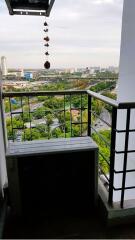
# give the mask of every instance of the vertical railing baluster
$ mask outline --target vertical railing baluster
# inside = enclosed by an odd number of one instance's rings
[[[5,108],[4,99],[2,97],[2,93],[0,97],[1,97],[1,103],[2,101],[1,108],[1,115],[3,127],[2,129],[3,129],[4,144],[4,146],[6,151],[8,144],[8,137],[7,130],[6,121],[5,112]]]
[[[92,113],[91,115],[92,103],[92,98],[89,94],[88,97],[88,136],[91,136],[91,126],[92,122],[91,117]]]
[[[50,138],[50,127],[48,123],[48,141]]]
[[[64,96],[64,133],[66,139],[66,112],[65,99],[65,93]]]
[[[3,88],[2,84],[2,80],[0,80],[0,105],[1,103],[0,109],[1,107],[0,111],[2,123],[2,129],[3,133],[4,145],[5,151],[7,149],[8,143],[7,129],[6,124],[5,111],[4,100],[2,92],[3,91],[2,86]]]
[[[122,185],[121,198],[121,208],[123,208],[124,204],[124,196],[125,192],[126,176],[127,163],[128,149],[129,135],[130,119],[131,114],[131,110],[129,107],[127,110],[126,126],[125,142],[124,154],[124,158],[123,171]]]
[[[72,138],[72,105],[71,92],[70,94],[70,134]]]
[[[81,138],[82,136],[82,93],[81,95]]]
[[[23,97],[21,97],[21,104],[22,114],[23,128],[24,138],[24,142],[26,140],[25,135],[25,128],[24,119],[24,115],[23,102]]]
[[[10,113],[11,125],[12,133],[13,143],[15,139],[14,136],[13,123],[12,110],[11,102],[11,98],[9,96],[9,103],[10,109]]]
[[[32,135],[31,122],[31,115],[30,102],[29,95],[28,97],[28,103],[29,117],[30,126],[30,130],[31,142],[32,140]]]
[[[114,175],[115,159],[115,153],[116,137],[117,121],[117,108],[113,107],[112,110],[112,122],[111,137],[111,142],[110,157],[110,172],[109,187],[109,195],[108,202],[111,207],[113,204],[113,195],[114,179]]]

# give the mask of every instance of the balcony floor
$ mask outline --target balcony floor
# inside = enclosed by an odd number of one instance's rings
[[[91,213],[91,216],[66,217],[66,216],[62,217],[44,218],[37,218],[33,219],[21,218],[20,219],[12,216],[11,213],[8,213],[7,220],[5,226],[4,235],[4,239],[21,239],[19,238],[28,239],[68,239],[81,239],[79,238],[88,239],[135,239],[135,231],[134,224],[117,226],[113,227],[106,227],[101,217],[98,213]]]

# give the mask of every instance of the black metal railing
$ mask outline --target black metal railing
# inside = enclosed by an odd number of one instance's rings
[[[5,108],[5,112],[7,120],[8,139],[14,142],[19,140],[22,141],[38,139],[40,138],[45,139],[49,139],[55,137],[81,137],[87,135],[88,123],[87,118],[84,118],[84,113],[86,116],[88,107],[87,100],[87,96],[86,92],[82,91],[61,91],[57,92],[38,92],[16,93],[4,93]]]
[[[107,193],[108,191],[108,201],[110,205],[113,205],[113,200],[114,180],[114,175],[115,155],[115,148],[116,134],[117,114],[118,103],[114,100],[91,91],[87,91],[89,100],[88,101],[92,107],[88,107],[89,114],[91,119],[90,128],[91,128],[90,132],[91,132],[90,136],[94,138],[98,145],[99,147],[99,176],[104,184],[104,188],[105,186]],[[92,105],[93,100],[99,101],[102,105],[102,109],[108,109],[108,105],[109,106],[109,110],[111,117],[110,122],[109,122],[103,117],[98,113],[97,113],[95,108]],[[92,116],[96,117],[97,120],[98,118],[102,124],[103,122],[104,126],[102,127],[101,125],[101,129],[107,129],[110,134],[110,139],[106,139],[102,134],[100,130],[96,129],[95,123],[92,122]],[[104,148],[101,147],[99,143],[100,140],[102,146],[104,144]],[[98,135],[99,141],[97,141],[96,140],[96,139]],[[105,154],[106,150],[108,151],[108,154]],[[102,161],[100,163],[100,156]],[[96,137],[95,139],[94,135],[95,133]]]
[[[76,137],[91,136],[97,143],[99,147],[99,176],[102,182],[104,182],[104,186],[108,195],[108,203],[113,207],[114,192],[118,191],[122,194],[119,200],[121,209],[124,207],[125,195],[125,191],[128,190],[135,189],[135,186],[126,186],[126,175],[131,172],[135,172],[135,169],[127,169],[128,153],[135,153],[135,149],[129,150],[129,136],[130,132],[135,132],[135,129],[130,129],[130,121],[132,109],[135,109],[135,103],[119,103],[114,100],[91,91],[59,91],[57,92],[29,92],[3,93],[2,97],[5,103],[5,115],[7,119],[7,125],[8,137],[10,141],[18,141],[17,131],[21,132],[21,141],[31,140],[40,138],[47,139],[54,137]],[[117,129],[118,111],[123,110],[126,112],[126,129]],[[123,151],[117,151],[116,144],[117,134],[125,133],[125,145]],[[124,158],[122,170],[118,171],[115,167],[115,159],[118,154],[123,154]],[[115,176],[120,174],[122,180],[121,187],[116,187],[114,182]],[[109,114],[110,117],[109,121],[105,118],[104,111]],[[107,130],[107,139],[104,134],[103,129]],[[41,125],[41,120],[42,118],[44,127],[40,127],[37,125]],[[21,121],[20,126],[18,123],[17,118]],[[57,123],[55,127],[54,118]],[[100,125],[102,121],[103,125]],[[51,119],[52,115],[53,119]]]
[[[125,197],[125,191],[135,189],[135,185],[126,186],[126,179],[127,173],[131,173],[135,172],[135,166],[132,170],[127,168],[128,158],[128,154],[133,153],[135,153],[135,149],[130,149],[129,151],[129,139],[130,133],[135,133],[135,129],[130,129],[131,123],[131,114],[132,110],[135,110],[135,103],[130,103],[132,102],[126,103],[119,103],[116,101],[100,95],[100,94],[92,92],[93,91],[87,91],[89,98],[90,98],[88,102],[92,104],[92,98],[100,101],[105,104],[106,109],[108,104],[111,108],[111,110],[109,109],[111,113],[111,124],[106,121],[102,118],[97,115],[92,109],[92,107],[88,107],[89,114],[92,116],[92,114],[96,116],[97,117],[109,127],[111,132],[110,139],[110,143],[107,142],[101,134],[97,131],[95,129],[92,125],[92,121],[91,124],[91,129],[96,132],[96,133],[103,142],[108,146],[110,150],[110,154],[108,159],[105,157],[104,152],[100,151],[100,145],[99,148],[99,155],[101,155],[108,166],[109,168],[108,174],[105,173],[102,166],[101,167],[99,163],[99,166],[100,178],[102,173],[106,180],[105,188],[106,187],[108,186],[107,191],[108,189],[108,201],[109,205],[113,206],[113,196],[115,191],[120,192],[120,207],[122,208],[124,207]],[[116,141],[117,137],[119,133],[123,133],[125,134],[124,139],[124,150],[117,150]],[[120,118],[118,118],[118,114],[122,109],[125,113],[124,114],[126,117],[125,122],[125,129],[120,129],[117,124],[117,120],[120,121]],[[116,155],[120,155],[121,154],[125,155],[124,156],[123,164],[122,166],[122,170],[116,170],[115,167],[115,161]],[[119,185],[121,185],[121,187],[116,187],[114,183],[115,174],[116,175],[121,175],[119,179]],[[135,138],[131,140],[135,141]],[[92,137],[92,132],[91,135]]]
[[[135,109],[135,103],[131,103],[131,102],[129,103],[121,103],[118,105],[117,112],[122,110],[125,111],[126,120],[125,123],[125,129],[116,129],[116,134],[124,133],[125,134],[124,139],[124,149],[122,150],[117,150],[117,147],[115,147],[115,152],[116,156],[117,154],[121,155],[122,154],[124,155],[124,159],[122,168],[123,168],[122,170],[118,170],[114,169],[114,174],[122,174],[122,182],[121,187],[115,187],[113,186],[114,191],[121,191],[121,196],[120,205],[122,209],[124,207],[125,193],[126,190],[130,190],[135,189],[135,185],[126,186],[126,179],[127,173],[131,173],[135,172],[135,168],[130,169],[129,170],[127,166],[128,158],[128,154],[133,153],[135,153],[135,149],[130,149],[129,151],[130,146],[129,145],[129,137],[130,133],[135,133],[135,129],[130,128],[131,124],[131,114]],[[133,138],[132,141],[135,141]]]

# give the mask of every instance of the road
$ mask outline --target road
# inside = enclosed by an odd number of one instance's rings
[[[43,106],[44,102],[39,102],[41,103],[31,103],[30,106],[30,110],[32,111],[38,108]],[[15,113],[22,112],[22,108],[19,108],[15,110],[13,110],[11,111]],[[5,114],[6,117],[10,117],[10,112],[6,113]],[[19,114],[14,114],[14,116],[18,115]],[[25,107],[28,105],[23,106]],[[27,111],[26,110],[26,112],[27,112]]]
[[[99,119],[97,119],[94,125],[94,129],[95,127],[96,131],[105,130],[109,130],[110,128],[110,127]],[[102,113],[100,115],[101,120],[102,119],[111,125],[111,116],[107,109],[103,109]]]

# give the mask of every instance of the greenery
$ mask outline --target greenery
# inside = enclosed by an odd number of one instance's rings
[[[92,137],[97,144],[99,148],[99,152],[105,157],[101,157],[103,156],[99,154],[99,162],[102,167],[102,168],[104,172],[104,173],[108,173],[109,171],[109,167],[107,163],[104,159],[104,158],[106,158],[105,159],[109,162],[110,156],[110,149],[108,145],[102,140],[102,136],[105,139],[108,144],[110,143],[111,139],[111,131],[109,130],[101,130],[103,131],[99,131],[99,136],[97,133],[93,133],[92,136]]]
[[[102,94],[107,97],[115,100],[117,99],[117,97],[116,93],[113,93],[109,91],[104,91]]]
[[[112,79],[110,78],[114,79],[112,78],[117,79],[118,79],[118,75],[119,74],[115,73],[109,71],[101,72],[97,71],[96,74],[95,78],[98,78],[96,79],[101,78]]]
[[[33,113],[33,117],[36,119],[40,119],[44,117],[45,115],[45,107],[40,107],[36,109]]]
[[[111,92],[105,91],[104,90],[103,95],[109,98],[113,98],[111,99],[116,100],[117,96],[116,94]],[[104,107],[108,110],[111,115],[112,113],[112,106],[111,106],[107,104],[106,103]]]
[[[24,130],[24,131],[22,135],[22,141],[27,141],[25,140],[29,141],[34,140],[41,139],[41,135],[39,131],[37,130],[39,129],[28,129]]]
[[[91,87],[90,90],[95,92],[99,92],[109,88],[110,90],[114,88],[116,84],[116,81],[112,80],[113,81],[103,81],[99,83],[98,83],[94,86]]]

